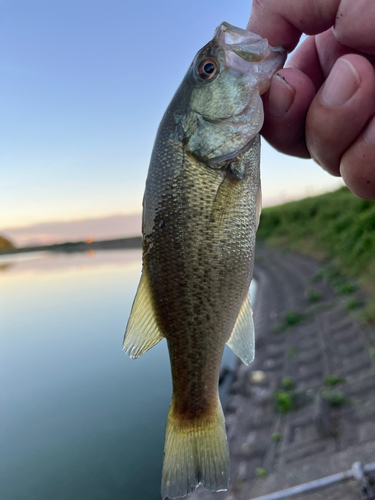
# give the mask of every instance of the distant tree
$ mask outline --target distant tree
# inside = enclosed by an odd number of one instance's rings
[[[10,241],[4,237],[0,236],[0,252],[3,251],[10,250],[15,248],[15,245]]]

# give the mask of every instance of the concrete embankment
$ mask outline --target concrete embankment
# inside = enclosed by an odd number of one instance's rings
[[[311,279],[319,271],[319,264],[311,259],[295,254],[258,246],[255,268],[255,275],[258,285],[254,315],[257,341],[255,362],[249,367],[239,363],[230,389],[232,396],[225,408],[227,428],[231,457],[231,483],[228,492],[211,493],[199,488],[189,499],[247,500],[350,469],[353,463],[359,461],[365,464],[375,461],[375,369],[374,356],[375,329],[360,324],[355,315],[347,310],[348,296],[337,294],[324,280],[312,284]],[[320,491],[293,497],[302,500],[353,500],[361,498],[360,486],[356,481],[350,479]]]

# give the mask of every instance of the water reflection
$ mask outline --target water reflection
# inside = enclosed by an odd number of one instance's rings
[[[123,499],[152,500],[159,498],[165,424],[171,393],[170,371],[166,343],[162,342],[136,361],[131,360],[121,352],[122,337],[140,276],[141,266],[141,250],[118,250],[84,254],[28,254],[0,260],[0,339],[1,343],[0,358],[0,479],[2,500],[86,500]],[[228,351],[225,359],[227,364],[234,364],[235,357]]]

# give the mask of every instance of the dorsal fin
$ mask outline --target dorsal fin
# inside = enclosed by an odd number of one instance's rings
[[[253,315],[250,300],[250,294],[248,294],[242,305],[238,316],[231,335],[227,343],[231,350],[247,365],[253,362],[255,350],[255,337],[253,321]]]
[[[134,359],[139,357],[159,342],[163,337],[156,320],[148,277],[146,271],[144,270],[141,277],[137,292],[135,297],[125,333],[123,344],[123,350],[128,353],[129,357]]]
[[[262,209],[262,198],[261,181],[259,181],[259,184],[257,192],[256,201],[256,230],[258,229],[260,218],[261,213]]]

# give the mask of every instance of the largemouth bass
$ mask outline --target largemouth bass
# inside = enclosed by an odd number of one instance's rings
[[[124,349],[131,358],[137,358],[165,337],[168,345],[173,383],[173,393],[167,421],[161,494],[163,498],[181,497],[193,491],[200,483],[212,491],[226,490],[228,483],[229,458],[224,419],[218,393],[218,380],[222,354],[226,343],[244,363],[249,364],[254,358],[254,332],[249,294],[249,288],[252,277],[256,231],[260,212],[260,143],[259,132],[263,123],[263,108],[260,95],[268,89],[273,73],[283,65],[285,54],[284,50],[271,48],[265,39],[223,22],[217,29],[213,39],[198,52],[164,115],[157,133],[148,174],[143,204],[143,270],[124,338]]]

